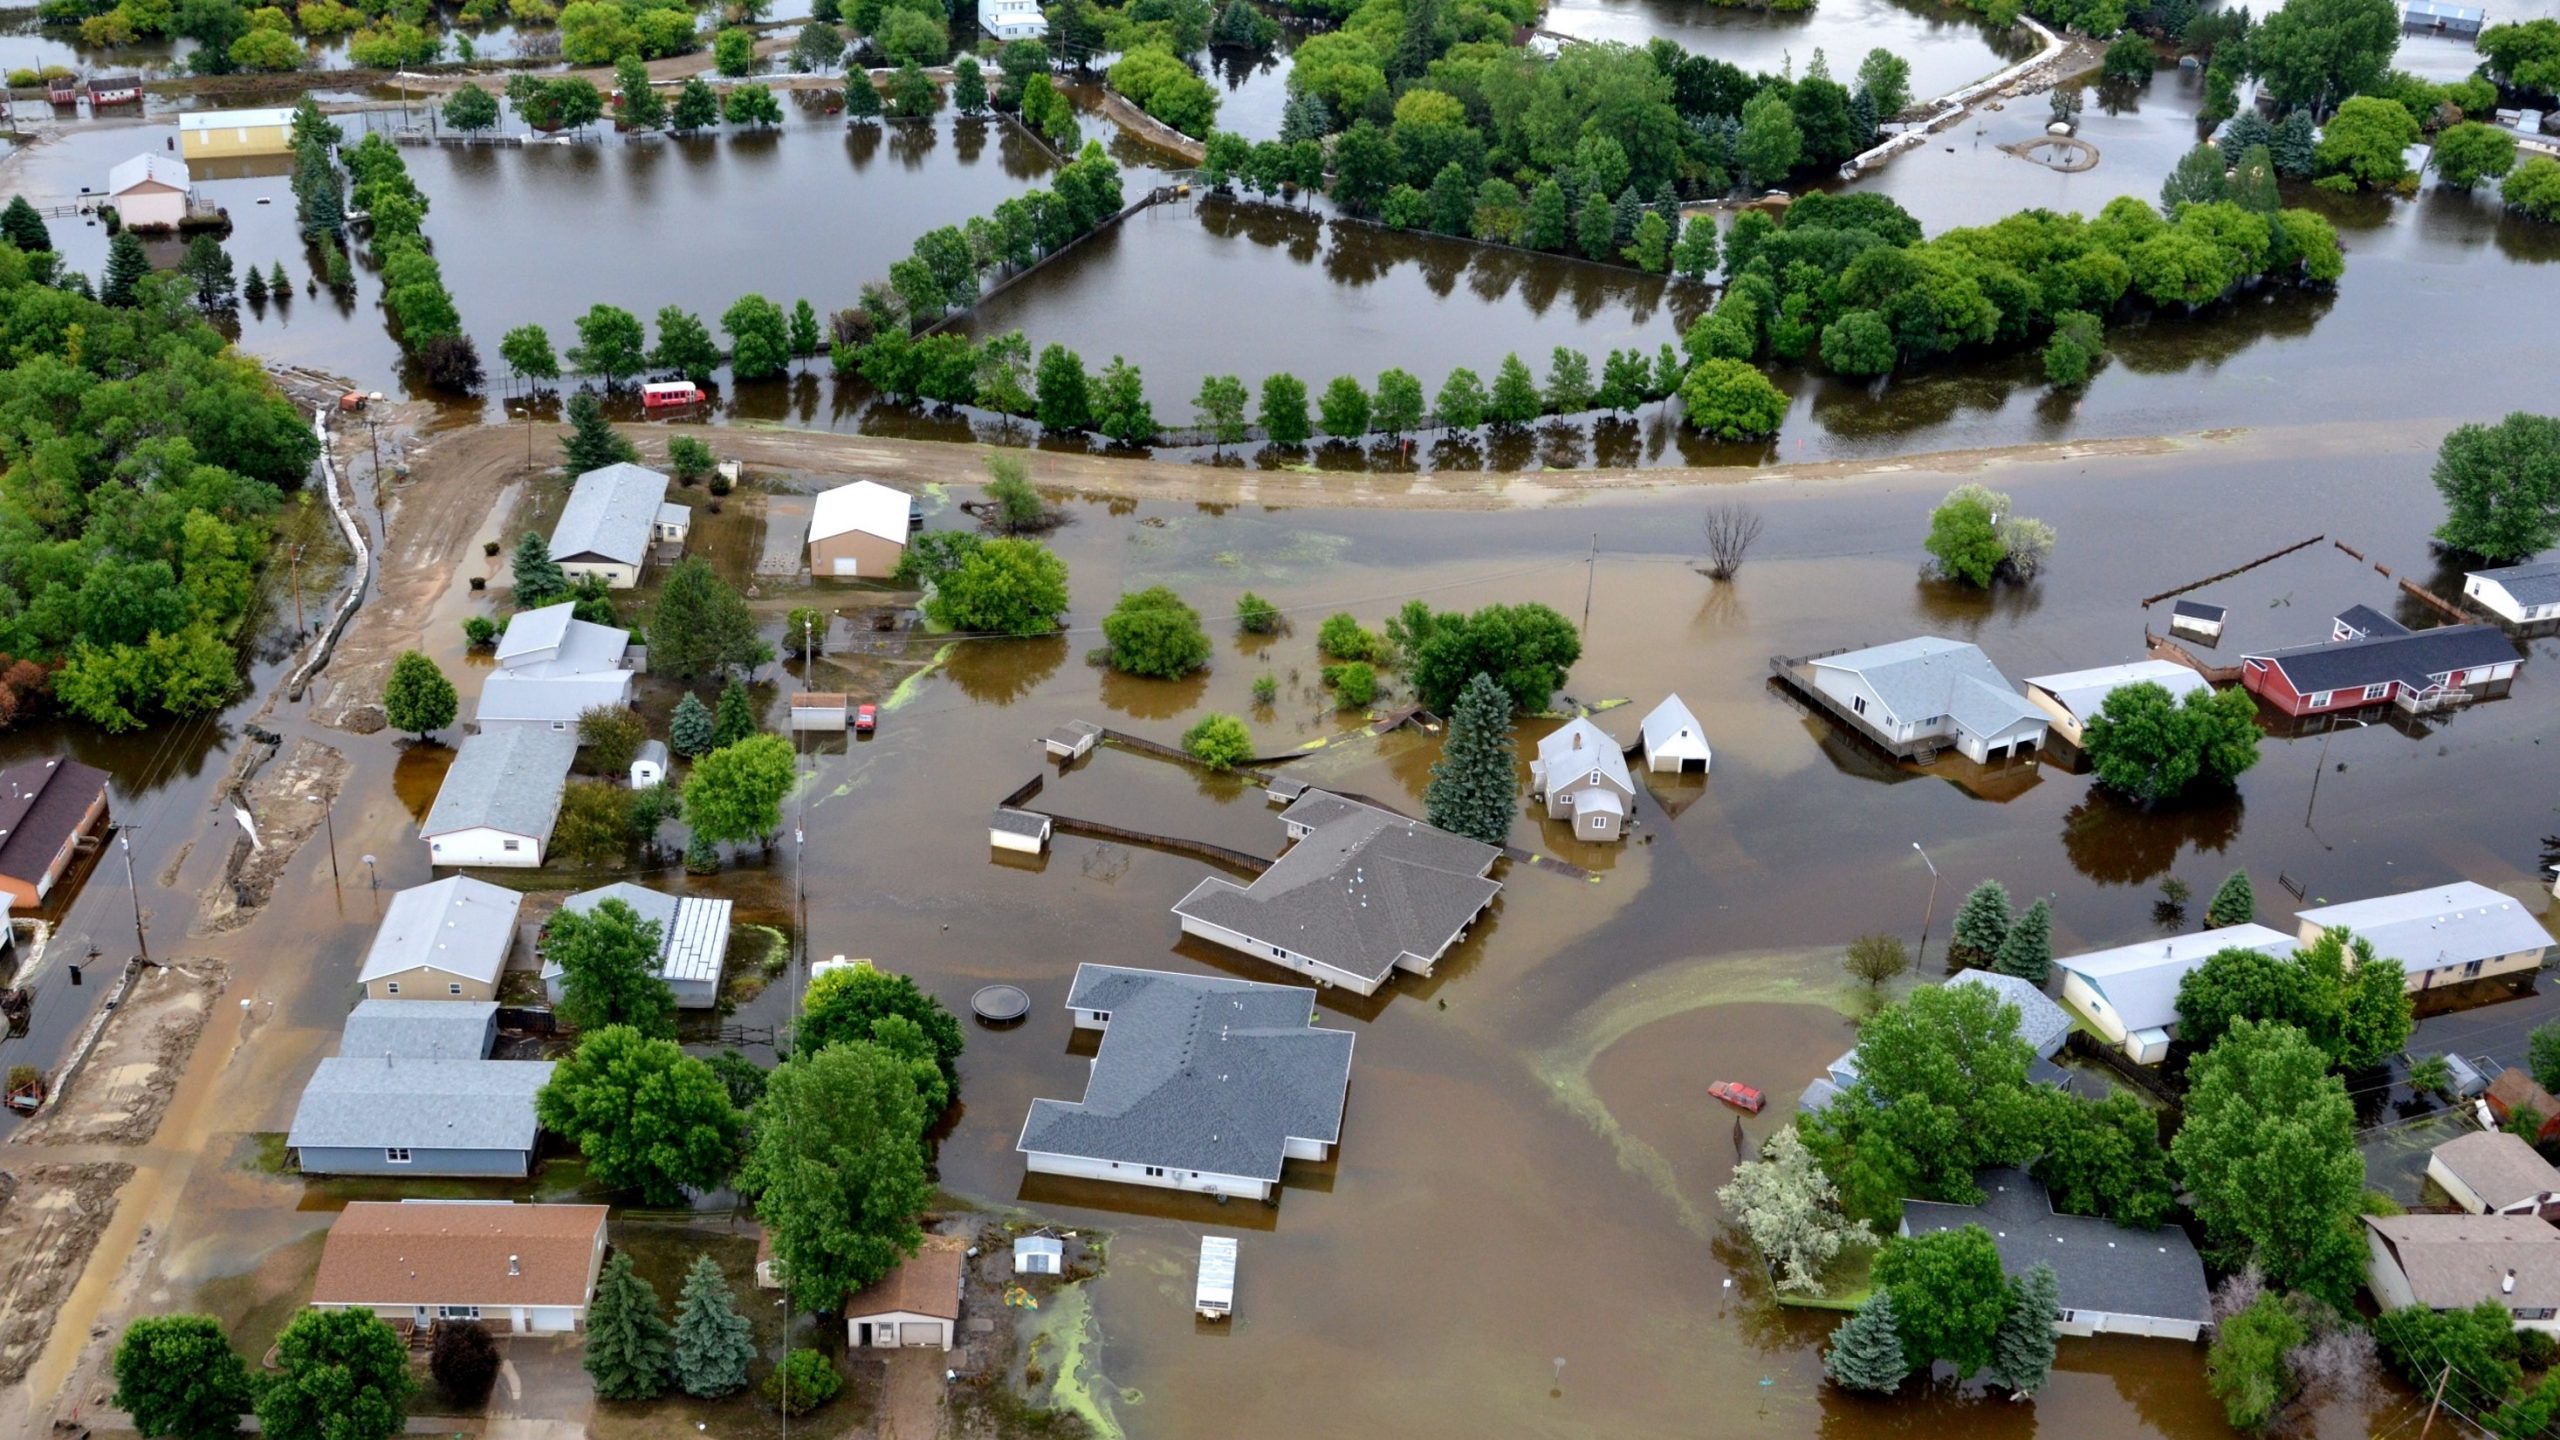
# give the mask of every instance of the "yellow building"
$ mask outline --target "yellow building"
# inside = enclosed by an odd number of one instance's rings
[[[231,156],[290,154],[293,110],[284,108],[184,113],[179,118],[181,154],[189,160]]]

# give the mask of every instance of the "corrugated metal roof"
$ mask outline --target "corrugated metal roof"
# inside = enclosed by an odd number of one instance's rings
[[[1237,1269],[1238,1243],[1235,1238],[1222,1236],[1203,1236],[1201,1241],[1197,1293],[1204,1298],[1231,1299]]]
[[[665,981],[716,982],[722,973],[733,907],[731,900],[696,896],[675,896],[625,881],[572,895],[561,904],[564,911],[587,915],[608,900],[619,901],[631,908],[643,921],[655,921],[660,925],[661,943],[659,977]],[[545,975],[560,973],[556,965],[546,963]]]
[[[523,897],[514,891],[469,877],[455,876],[397,892],[387,909],[358,978],[360,984],[423,967],[494,985],[510,948]]]

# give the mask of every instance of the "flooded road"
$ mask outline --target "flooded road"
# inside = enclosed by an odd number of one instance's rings
[[[2296,430],[2153,455],[2012,466],[1995,481],[2060,532],[2053,570],[2033,587],[1982,597],[1916,581],[1926,509],[1956,477],[1936,472],[1742,487],[1769,527],[1735,583],[1717,587],[1695,573],[1701,491],[1636,492],[1474,514],[1076,502],[1054,542],[1074,572],[1069,634],[1040,642],[975,642],[903,692],[872,741],[811,740],[805,841],[699,883],[768,917],[807,893],[807,953],[869,955],[958,1007],[983,983],[1020,983],[1035,1003],[1023,1025],[970,1032],[960,1116],[939,1157],[946,1188],[1115,1232],[1113,1268],[1093,1293],[1097,1376],[1126,1434],[1706,1434],[2064,1433],[2205,1440],[2224,1433],[2193,1346],[2067,1341],[2054,1386],[2031,1408],[1916,1393],[1890,1406],[1841,1401],[1818,1384],[1826,1315],[1778,1310],[1711,1198],[1731,1164],[1733,1117],[1702,1094],[1710,1079],[1745,1079],[1784,1099],[1846,1045],[1866,1001],[1838,972],[1838,947],[1870,929],[1917,936],[1930,882],[1908,847],[1919,840],[1947,877],[1938,910],[1984,875],[2053,900],[2061,952],[2151,935],[2159,879],[2176,874],[2201,894],[2242,865],[2280,919],[2280,874],[2329,899],[2466,876],[2545,906],[2534,869],[2560,818],[2542,753],[2560,642],[2540,641],[2512,696],[2424,726],[2340,733],[2311,813],[2318,738],[2272,741],[2232,803],[2147,816],[2091,800],[2087,781],[2049,767],[1901,772],[1855,749],[1770,689],[1767,657],[1931,631],[1976,639],[2012,678],[2133,658],[2142,644],[2139,597],[2323,530],[2439,584],[2420,539],[2435,517],[2421,428]],[[1044,859],[989,856],[984,807],[1044,765],[1033,736],[1077,716],[1168,739],[1205,708],[1245,715],[1263,749],[1293,747],[1349,729],[1313,689],[1315,622],[1344,607],[1375,625],[1408,595],[1447,609],[1535,598],[1576,616],[1589,584],[1589,646],[1567,690],[1621,732],[1666,690],[1685,696],[1717,748],[1713,778],[1638,800],[1636,839],[1603,857],[1525,818],[1513,839],[1599,871],[1594,883],[1512,866],[1497,909],[1429,980],[1403,978],[1371,1001],[1325,996],[1321,1019],[1362,1036],[1340,1158],[1293,1174],[1277,1207],[1027,1180],[1012,1144],[1031,1098],[1080,1094],[1087,1068],[1059,1006],[1080,961],[1287,978],[1179,938],[1167,907],[1208,870],[1200,861],[1122,844],[1062,838]],[[265,919],[211,945],[235,961],[234,994],[290,997],[237,1047],[218,1022],[192,1073],[216,1095],[156,1148],[204,1153],[162,1179],[168,1285],[244,1315],[291,1282],[334,1198],[241,1166],[256,1148],[229,1135],[282,1128],[304,1075],[334,1042],[377,901],[359,885],[340,896],[315,845],[289,870]],[[1280,824],[1257,790],[1109,750],[1048,785],[1055,809],[1272,854]],[[2314,638],[2343,604],[2396,602],[2369,567],[2317,546],[2222,587],[2238,647]],[[1139,583],[1169,583],[1210,618],[1211,670],[1184,683],[1113,678],[1080,658],[1115,594]],[[391,779],[401,740],[339,736],[358,769],[339,842],[379,852],[386,887],[429,878]],[[1331,746],[1292,768],[1309,779],[1417,806],[1433,744],[1407,734]],[[1237,1321],[1196,1327],[1185,1298],[1200,1233],[1243,1237]],[[1248,587],[1288,608],[1292,632],[1248,647],[1224,619]],[[2461,1019],[2465,1052],[2521,1052],[2524,1027]],[[2330,1417],[2323,1434],[2369,1434],[2403,1418],[2397,1397],[2374,1413]],[[788,1003],[777,987],[732,1017],[752,1029]],[[1277,706],[1258,710],[1248,688],[1266,668],[1283,682]],[[1753,1143],[1785,1119],[1783,1103],[1744,1124]]]

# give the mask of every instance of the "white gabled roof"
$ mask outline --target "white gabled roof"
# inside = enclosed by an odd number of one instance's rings
[[[178,122],[181,133],[234,128],[291,127],[295,112],[292,108],[261,108],[233,110],[181,113]]]
[[[2210,683],[2198,670],[2169,660],[2149,660],[2030,678],[2024,682],[2028,687],[2050,694],[2066,711],[2085,720],[2097,713],[2113,690],[2147,682],[2165,688],[2173,701],[2181,701],[2188,692],[2210,689]]]
[[[1619,744],[1588,719],[1578,716],[1544,738],[1538,743],[1538,767],[1544,786],[1551,791],[1574,782],[1595,770],[1625,793],[1632,795],[1633,785]]]
[[[2474,882],[2462,881],[2443,886],[2299,911],[2296,919],[2328,929],[2342,926],[2371,943],[2378,954],[2397,961],[2410,970],[2429,969],[2506,955],[2553,944],[2551,935],[2521,903],[2500,892]]]
[[[519,893],[469,877],[456,876],[398,892],[390,903],[358,977],[360,985],[423,967],[490,984],[497,982],[512,942],[523,897]]]
[[[1676,693],[1668,696],[1643,718],[1640,730],[1647,757],[1663,754],[1708,756],[1710,748],[1701,726],[1694,715]]]
[[[107,189],[110,196],[121,195],[143,184],[154,182],[169,186],[183,193],[191,192],[191,175],[185,163],[173,156],[143,152],[117,164],[109,171]]]
[[[808,539],[814,542],[851,532],[868,534],[903,545],[909,537],[910,496],[903,492],[869,480],[858,480],[820,493],[815,499]]]
[[[2294,938],[2265,926],[2251,923],[2129,945],[2055,960],[2056,968],[2080,975],[2112,1004],[2129,1032],[2166,1027],[2177,1022],[2176,999],[2183,977],[2222,949],[2245,948],[2276,956],[2293,950]]]

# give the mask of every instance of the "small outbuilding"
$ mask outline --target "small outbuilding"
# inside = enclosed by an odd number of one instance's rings
[[[2171,602],[2170,630],[2210,642],[2219,641],[2227,618],[2227,608],[2218,604],[2184,599]]]
[[[290,108],[252,109],[182,113],[179,117],[180,154],[190,160],[220,157],[288,154],[293,150],[292,135],[294,111]]]
[[[1084,756],[1094,748],[1102,733],[1101,727],[1081,720],[1073,720],[1060,725],[1047,734],[1043,741],[1046,752],[1050,757],[1070,760]]]
[[[2082,744],[2086,726],[2117,689],[2148,683],[2167,691],[2172,702],[2182,702],[2188,693],[2211,690],[2210,682],[2197,670],[2170,660],[2148,660],[2028,678],[2024,683],[2028,701],[2051,718],[2051,729],[2075,745]]]
[[[140,103],[142,98],[142,78],[137,74],[127,73],[93,75],[86,84],[87,95],[93,107],[101,107]]]
[[[1052,832],[1052,822],[1045,816],[1000,805],[994,810],[990,824],[990,843],[993,848],[1035,854],[1046,851]]]
[[[898,568],[910,535],[911,498],[905,493],[870,480],[857,480],[820,493],[813,503],[807,547],[809,569],[814,578],[887,578]]]
[[[643,742],[636,754],[630,768],[630,785],[635,790],[655,788],[665,782],[669,761],[669,752],[665,742],[653,738]]]
[[[844,733],[848,728],[850,708],[849,696],[842,692],[801,691],[791,697],[789,709],[789,729],[794,732],[813,732]]]
[[[951,1349],[961,1308],[966,1244],[956,1236],[926,1235],[919,1251],[877,1282],[848,1297],[844,1307],[848,1343],[857,1348],[920,1348]]]
[[[192,191],[191,176],[185,163],[173,156],[148,152],[134,155],[109,170],[107,194],[125,228],[140,230],[175,230],[187,219]]]
[[[1043,1233],[1017,1238],[1013,1247],[1013,1266],[1016,1275],[1060,1275],[1063,1271],[1063,1242],[1055,1236]]]
[[[2520,1112],[2529,1110],[2542,1119],[2534,1139],[2535,1143],[2547,1143],[2560,1135],[2560,1101],[2537,1083],[2527,1070],[2510,1066],[2493,1078],[2484,1093],[2484,1101],[2492,1116],[2500,1126],[2512,1125]]]
[[[1677,694],[1669,695],[1644,717],[1640,729],[1647,770],[1658,773],[1708,773],[1711,765],[1711,748],[1698,721]]]
[[[707,1009],[717,1004],[734,904],[733,900],[695,895],[677,896],[628,882],[617,882],[569,896],[562,904],[562,912],[588,916],[606,901],[621,902],[643,921],[659,925],[660,947],[654,974],[669,987],[680,1009]],[[555,1005],[562,998],[564,972],[557,962],[546,957],[540,974],[547,995]]]
[[[2560,1213],[2560,1169],[2556,1169],[2523,1139],[2500,1129],[2467,1134],[2434,1148],[2425,1173],[2463,1209],[2472,1214],[2522,1214],[2549,1217]]]

